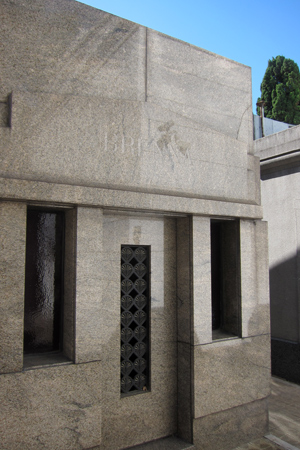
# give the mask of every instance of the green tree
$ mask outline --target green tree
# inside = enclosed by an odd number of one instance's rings
[[[278,56],[268,61],[268,65],[260,87],[261,92],[261,96],[258,101],[265,101],[264,112],[265,117],[292,124],[300,124],[300,74],[298,65],[294,61],[283,56]],[[257,113],[260,114],[260,108],[257,106]]]

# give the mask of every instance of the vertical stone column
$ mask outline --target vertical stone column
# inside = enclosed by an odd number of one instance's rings
[[[177,315],[178,337],[178,435],[189,442],[193,442],[194,392],[194,375],[193,371],[195,346],[211,342],[212,338],[211,319],[211,276],[210,253],[210,219],[201,217],[191,217],[177,219]]]
[[[74,361],[75,357],[75,343],[74,339],[75,333],[75,307],[76,285],[76,280],[75,276],[76,268],[76,244],[77,222],[77,209],[66,210],[65,215],[65,247],[64,270],[64,299],[63,312],[64,310],[63,319],[63,352],[70,360]]]
[[[0,373],[6,373],[10,372],[21,371],[23,366],[23,337],[24,303],[25,264],[26,228],[26,204],[18,203],[4,202],[0,204],[0,227],[1,231],[0,238],[0,271],[1,281],[0,304]]]
[[[75,327],[75,362],[78,363],[100,360],[101,348],[101,329],[102,279],[101,273],[102,267],[103,235],[103,211],[99,208],[93,208],[79,207],[77,211],[77,238],[76,261],[76,282]]]
[[[203,217],[193,217],[192,240],[193,254],[192,258],[193,272],[193,344],[196,345],[210,343],[212,339],[211,283],[211,256],[210,233],[210,219]]]
[[[181,218],[177,220],[177,316],[178,350],[178,436],[190,442],[193,440],[192,435],[193,405],[192,390],[192,325],[193,321],[192,312],[192,222],[191,218]]]
[[[268,247],[267,222],[248,220],[240,220],[241,262],[241,294],[242,302],[241,309],[242,337],[261,335],[270,333],[269,285]]]

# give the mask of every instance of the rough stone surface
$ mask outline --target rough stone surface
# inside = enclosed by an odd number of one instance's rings
[[[144,66],[144,45],[140,45],[144,35],[144,28],[139,25],[71,0],[53,0],[50,4],[44,0],[12,1],[4,0],[1,4],[3,23],[2,32],[6,39],[5,52],[10,58],[3,58],[1,93],[11,92],[17,89],[35,92],[49,92],[67,95],[95,95],[109,97],[118,97],[136,100],[144,100],[144,84],[143,80]],[[20,41],[19,36],[27,37]],[[13,73],[11,67],[16,67]]]
[[[149,101],[160,104],[181,115],[189,117],[193,120],[202,122],[222,133],[230,135],[249,144],[249,134],[252,130],[252,113],[249,109],[249,92],[251,92],[251,81],[249,77],[248,68],[245,66],[233,64],[226,59],[164,35],[150,31],[148,38],[149,47],[148,56],[149,71],[147,97]],[[202,100],[200,109],[198,104],[199,94]],[[220,105],[219,99],[226,98],[225,102]],[[188,105],[183,112],[182,105]],[[178,57],[182,63],[178,67]]]
[[[194,317],[193,324],[193,338],[192,342],[194,345],[210,343],[212,339],[211,310],[211,265],[210,232],[210,221],[208,218],[198,217],[194,217],[192,225],[193,247],[193,313]]]
[[[260,399],[266,398],[270,392],[270,362],[269,335],[263,335],[245,339],[236,339],[220,341],[216,341],[211,344],[195,347],[194,375],[194,394],[195,410],[194,414],[196,418],[205,416],[221,410],[227,410],[234,407]]]
[[[104,372],[103,377],[103,422],[102,440],[104,448],[110,449],[123,448],[176,433],[177,409],[177,342],[176,329],[173,325],[176,319],[176,287],[174,282],[176,267],[176,224],[174,219],[150,218],[135,216],[116,215],[104,215],[104,226],[103,293],[103,306],[102,310],[103,322],[102,339]],[[152,274],[151,291],[151,370],[150,391],[128,396],[120,396],[120,249],[122,245],[151,245],[151,270]]]
[[[76,329],[75,340],[75,359],[76,363],[100,360],[103,341],[103,327],[102,296],[102,278],[99,272],[102,266],[103,252],[103,240],[102,217],[103,213],[100,208],[78,208],[77,213],[77,233],[76,256],[76,316],[75,325]]]
[[[73,204],[130,210],[164,212],[184,214],[189,214],[227,217],[262,218],[262,208],[258,205],[211,200],[191,197],[144,193],[111,189],[61,184],[23,180],[13,180],[6,178],[0,178],[0,195],[5,198],[37,203],[42,202],[53,205],[62,204],[68,207]]]
[[[259,221],[246,221],[242,220],[240,224],[241,242],[241,272],[242,312],[242,336],[244,337],[270,333],[270,318],[269,295],[269,277],[268,254],[268,242],[267,223]]]
[[[192,313],[192,279],[193,277],[191,264],[192,252],[192,221],[189,217],[177,219],[176,235],[177,235],[176,247],[177,267],[176,279],[177,283],[177,337],[178,341],[177,354],[178,378],[177,382],[179,387],[177,393],[178,397],[177,402],[177,419],[178,417],[177,431],[178,435],[189,442],[192,442],[192,407],[193,403],[192,394],[192,388],[193,384],[192,377],[192,362],[193,350],[191,345],[192,341],[193,316]]]
[[[53,0],[50,8],[44,0],[29,0],[25,5],[19,1],[2,3],[3,17],[4,64],[0,92],[5,99],[12,91],[12,128],[1,127],[1,138],[3,145],[0,173],[4,177],[80,185],[176,193],[259,204],[255,159],[252,153],[251,72],[247,67],[125,20],[68,0],[61,2]],[[26,37],[21,43],[18,34]]]
[[[41,369],[29,370],[22,373],[2,375],[0,379],[0,394],[1,402],[0,425],[1,447],[6,450],[39,450],[43,448],[51,450],[55,448],[70,450],[79,450],[96,446],[101,442],[101,363],[94,363],[78,365],[67,365]]]
[[[0,314],[0,373],[12,372],[21,370],[23,365],[23,322],[25,267],[26,224],[26,204],[18,204],[6,202],[0,202],[0,247],[1,251],[0,268],[1,283]]]
[[[64,310],[63,319],[63,345],[64,355],[69,358],[69,360],[74,361],[75,357],[75,344],[74,340],[75,332],[75,309],[76,287],[76,245],[77,223],[77,210],[74,208],[65,211],[65,233],[64,276],[64,302],[63,306]]]
[[[239,444],[246,443],[263,435],[267,430],[267,417],[268,413],[267,400],[260,400],[234,408],[194,420],[194,443],[197,450],[214,450],[219,449],[226,450],[230,450]]]
[[[231,136],[222,135],[201,122],[196,122],[155,104],[100,97],[68,96],[40,93],[27,93],[14,91],[13,98],[14,123],[11,129],[0,128],[4,143],[0,175],[5,177],[67,184],[128,189],[150,192],[173,193],[214,198],[248,202],[259,204],[259,200],[253,196],[255,181],[253,164],[249,164],[248,149],[246,144]],[[44,117],[44,104],[47,104],[47,121]],[[202,176],[197,176],[201,170]]]

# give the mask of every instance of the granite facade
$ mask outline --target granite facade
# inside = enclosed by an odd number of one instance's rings
[[[103,421],[102,440],[104,447],[110,449],[126,447],[176,433],[177,411],[177,352],[176,317],[176,219],[153,218],[120,216],[116,215],[104,215],[104,237],[103,286],[104,290],[102,314],[105,325],[102,338],[103,362],[106,368],[103,378],[103,403],[105,410]],[[151,317],[150,337],[151,357],[150,390],[134,395],[120,398],[120,247],[126,245],[151,245],[151,309],[149,313]]]
[[[26,205],[17,203],[3,202],[0,204],[1,212],[0,218],[1,228],[1,305],[1,363],[1,373],[8,373],[22,370],[23,364],[23,329],[24,311],[23,307],[24,299],[24,288],[25,276],[24,272],[26,235],[25,231],[26,225]]]
[[[232,437],[232,448],[256,435],[262,435],[267,427],[267,399],[270,372],[268,303],[267,232],[260,202],[259,159],[253,155],[252,130],[251,73],[249,68],[170,37],[71,0],[3,0],[0,7],[4,25],[0,33],[4,43],[0,90],[1,116],[0,136],[1,284],[0,342],[1,346],[0,384],[1,408],[0,433],[4,448],[11,450],[44,448],[118,450],[175,434],[198,449],[218,450],[225,434]],[[64,211],[64,306],[61,319],[63,328],[59,355],[23,355],[24,280],[27,232],[26,217],[27,208]],[[150,358],[150,382],[147,389],[123,396],[120,391],[120,258],[122,245],[147,246],[150,252],[150,281],[151,285],[149,334]],[[222,330],[213,338],[212,325],[211,220],[235,225],[236,233],[227,234],[229,244],[239,252],[234,267],[229,260],[222,277],[237,279],[235,298],[238,314],[238,325],[233,336]],[[228,306],[231,301],[227,292],[222,301]]]
[[[1,445],[3,449],[30,450],[38,450],[42,447],[50,449],[61,448],[71,450],[95,447],[101,440],[101,421],[102,413],[101,390],[101,361],[87,364],[59,365],[20,372],[13,376],[9,374],[0,376],[1,416]]]
[[[222,448],[222,450],[230,450],[243,443],[249,442],[265,434],[266,426],[266,422],[268,422],[268,410],[267,399],[258,400],[249,404],[245,404],[241,407],[237,407],[204,417],[203,419],[198,419],[194,421],[194,432],[196,448],[202,450],[213,450]]]

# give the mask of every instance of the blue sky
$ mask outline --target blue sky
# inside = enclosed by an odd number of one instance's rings
[[[153,0],[149,1],[135,0],[87,0],[81,2],[151,28],[251,67],[252,75],[253,111],[260,92],[260,85],[269,60],[274,56],[281,55],[294,60],[300,67],[300,0],[187,0],[183,1],[175,0]]]

